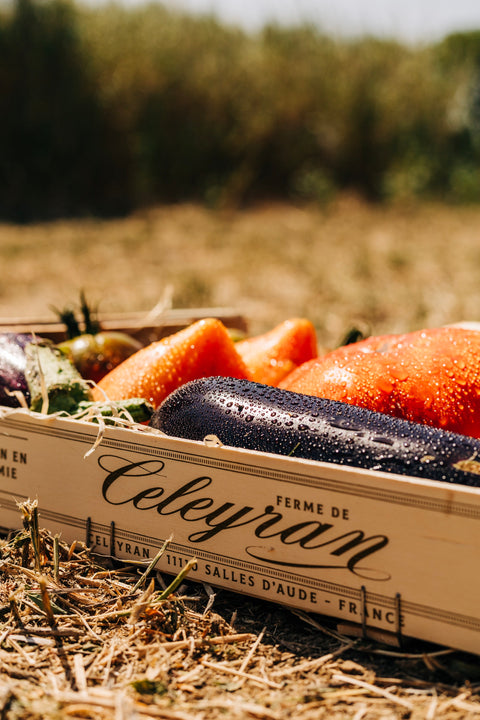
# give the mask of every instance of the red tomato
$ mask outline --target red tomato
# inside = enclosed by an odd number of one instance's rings
[[[316,334],[313,324],[305,318],[292,318],[281,323],[267,333],[236,342],[236,349],[245,362],[251,380],[268,385],[276,385],[296,367],[318,355]]]
[[[457,327],[444,327],[397,335],[377,336],[340,348],[302,365],[287,376],[278,386],[292,391],[337,400],[409,420],[480,438],[480,332]]]
[[[137,397],[147,399],[156,409],[169,393],[190,380],[203,377],[220,375],[239,378],[248,378],[248,372],[230,337],[227,329],[220,320],[213,318],[206,318],[196,322],[177,332],[162,339],[147,345],[105,376],[93,391],[93,398],[100,401],[107,397],[111,400],[119,400]]]

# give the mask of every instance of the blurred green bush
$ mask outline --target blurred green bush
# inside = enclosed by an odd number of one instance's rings
[[[0,17],[0,218],[24,222],[64,216],[121,215],[144,205],[195,199],[218,207],[269,198],[326,203],[340,190],[353,190],[374,201],[438,198],[450,202],[480,201],[480,32],[451,36],[436,45],[415,48],[373,38],[351,41],[334,39],[309,26],[282,28],[270,25],[254,35],[221,24],[211,17],[194,18],[153,3],[130,9],[114,5],[89,8],[62,0],[16,0]]]

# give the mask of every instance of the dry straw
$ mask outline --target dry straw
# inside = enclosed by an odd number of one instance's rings
[[[0,718],[7,720],[74,718],[126,720],[156,718],[167,720],[214,720],[222,718],[256,718],[262,720],[337,718],[356,720],[380,718],[448,719],[480,715],[480,688],[472,683],[478,673],[477,660],[448,649],[401,651],[340,634],[328,621],[229,593],[214,593],[210,587],[191,583],[187,576],[189,565],[169,583],[154,569],[164,546],[148,566],[126,565],[95,557],[81,542],[69,546],[39,526],[36,502],[26,502],[20,507],[25,530],[0,541]]]

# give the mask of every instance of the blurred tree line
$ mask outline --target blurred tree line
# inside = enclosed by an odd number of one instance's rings
[[[121,215],[144,205],[193,199],[214,205],[239,204],[265,198],[325,202],[337,192],[349,188],[376,202],[400,198],[439,199],[450,202],[480,201],[480,32],[450,36],[436,45],[412,48],[394,42],[369,38],[353,41],[335,39],[310,26],[287,28],[268,26],[254,35],[221,24],[212,18],[196,18],[152,4],[128,10],[114,5],[90,9],[64,0],[15,0],[0,15],[0,218],[21,222],[65,216]]]

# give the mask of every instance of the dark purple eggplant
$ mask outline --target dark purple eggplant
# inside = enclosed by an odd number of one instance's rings
[[[0,333],[0,405],[12,407],[19,407],[21,404],[17,397],[8,393],[15,391],[23,393],[28,405],[30,397],[28,386],[25,376],[26,361],[24,349],[27,344],[35,341],[35,337],[31,334],[25,333],[19,333],[7,332],[5,333]]]
[[[480,440],[387,415],[337,401],[322,399],[248,381],[230,378],[210,377],[186,383],[167,397],[153,415],[149,424],[169,435],[199,441],[209,434],[216,435],[223,445],[253,450],[441,481],[480,487]]]

